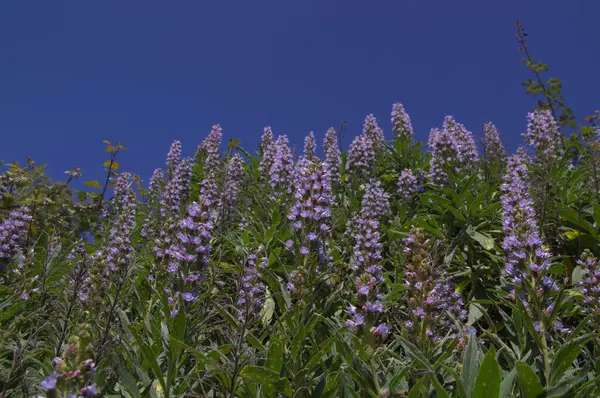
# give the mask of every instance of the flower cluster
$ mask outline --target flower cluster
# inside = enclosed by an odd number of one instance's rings
[[[223,204],[219,199],[219,195],[217,186],[216,177],[220,161],[220,154],[219,149],[221,144],[222,134],[222,130],[219,125],[215,125],[209,134],[205,139],[200,146],[205,155],[203,168],[204,170],[204,177],[200,185],[200,200],[206,208],[217,211],[221,208]]]
[[[67,256],[67,260],[75,262],[71,273],[69,285],[73,287],[73,296],[77,298],[82,304],[87,302],[91,287],[90,268],[92,260],[90,255],[87,252],[83,243],[78,243]]]
[[[227,164],[223,203],[224,211],[227,215],[230,213],[240,197],[244,174],[243,173],[243,158],[238,154],[234,154]]]
[[[403,138],[408,139],[412,138],[413,134],[413,129],[410,117],[405,110],[403,105],[400,103],[394,103],[391,114],[392,130],[395,136]]]
[[[203,152],[205,156],[204,161],[204,168],[206,173],[215,172],[218,167],[219,163],[220,155],[220,147],[222,139],[222,128],[218,124],[213,126],[211,131],[208,135],[200,145],[198,149]]]
[[[339,180],[340,175],[341,157],[341,153],[338,142],[336,133],[333,128],[329,128],[326,133],[323,143],[323,146],[325,153],[324,167],[328,174],[330,179],[331,183],[334,184]]]
[[[165,177],[162,169],[158,168],[160,169],[155,169],[150,179],[149,186],[149,197],[154,198],[159,198],[162,196],[166,183]]]
[[[534,207],[530,192],[530,186],[526,159],[518,152],[508,159],[507,170],[502,187],[502,215],[503,227],[506,234],[502,246],[505,252],[505,272],[512,289],[509,298],[519,298],[525,307],[531,311],[531,301],[538,303],[544,307],[539,309],[546,315],[552,313],[553,305],[549,296],[559,290],[559,285],[549,276],[552,254],[544,246],[538,229]],[[563,333],[570,332],[557,320],[552,327]],[[534,319],[534,324],[539,331],[545,319]],[[540,311],[532,311],[534,318],[538,317]],[[534,295],[538,297],[535,301],[531,299]],[[545,330],[550,325],[544,325]]]
[[[173,174],[181,161],[182,147],[181,141],[175,140],[171,145],[169,150],[167,154],[167,159],[166,161],[168,174],[169,178],[172,178]]]
[[[506,157],[505,150],[499,133],[495,125],[489,121],[484,124],[483,131],[484,133],[483,142],[485,157],[488,162],[503,162]]]
[[[375,160],[377,150],[384,140],[383,132],[377,124],[373,115],[368,115],[365,120],[362,134],[356,137],[351,144],[349,150],[349,158],[347,168],[350,176],[367,177],[371,174]]]
[[[274,143],[272,130],[270,126],[268,126],[264,128],[263,134],[261,138],[261,143],[260,147],[263,155],[269,147]]]
[[[502,185],[503,227],[506,234],[503,243],[503,247],[506,253],[506,266],[505,270],[514,285],[519,286],[524,279],[530,280],[531,276],[538,277],[550,268],[551,253],[542,247],[542,240],[539,234],[533,202],[531,198],[527,164],[520,155],[512,155],[508,161],[508,169]]]
[[[175,140],[172,144],[167,155],[167,169],[169,178],[173,178],[175,171],[179,165],[181,161],[182,145],[179,140]]]
[[[317,159],[310,160],[304,157],[298,161],[295,171],[294,192],[295,201],[288,216],[294,230],[300,238],[300,255],[307,255],[311,248],[315,249],[317,241],[324,242],[330,229],[331,205],[332,195],[330,182],[323,168],[323,164]]]
[[[447,182],[448,172],[451,171],[458,173],[473,166],[479,159],[476,145],[472,133],[467,130],[465,126],[455,121],[452,116],[446,116],[444,122],[442,130],[435,128],[431,130],[428,143],[431,151],[432,156],[430,166],[430,178],[433,183],[443,185]]]
[[[122,173],[118,178],[114,190],[114,213],[113,222],[108,235],[108,240],[103,250],[102,259],[106,265],[105,274],[106,275],[122,270],[129,264],[133,251],[131,241],[136,211],[136,199],[135,194],[131,188],[132,180],[131,174],[127,173]]]
[[[304,156],[308,159],[312,159],[315,154],[316,150],[316,143],[314,134],[312,131],[305,137],[304,144]]]
[[[4,194],[8,192],[8,188],[10,183],[11,172],[7,171],[1,174],[0,175],[0,201],[2,201],[3,197]]]
[[[203,273],[207,267],[210,256],[213,225],[208,210],[200,203],[193,203],[187,207],[187,216],[180,221],[178,227],[174,244],[164,254],[168,256],[168,271],[173,279],[175,288],[174,295],[180,295],[185,302],[195,302],[198,297],[198,289],[199,283],[203,278]]]
[[[154,236],[158,226],[156,222],[157,210],[160,206],[160,201],[164,193],[166,182],[163,171],[162,169],[155,169],[150,179],[148,194],[148,201],[151,206],[148,210],[148,213],[145,219],[141,230],[141,234],[143,237]]]
[[[69,340],[68,345],[63,356],[54,358],[53,363],[53,371],[39,385],[47,391],[48,396],[89,397],[94,397],[97,393],[96,385],[93,381],[95,370],[95,366],[94,362],[90,357],[89,346],[90,348],[90,325],[85,324],[80,327],[78,335],[72,336]]]
[[[293,173],[293,157],[288,138],[286,135],[281,135],[271,147],[270,152],[265,154],[265,157],[272,156],[272,163],[270,168],[268,171],[268,182],[274,196],[277,197],[282,195],[285,193],[290,193],[292,188],[291,180]],[[271,151],[273,151],[271,156]]]
[[[384,134],[382,129],[378,125],[376,119],[373,114],[369,114],[365,119],[363,127],[363,135],[367,136],[374,144],[376,148],[377,147],[384,142]]]
[[[403,326],[411,340],[425,351],[437,343],[449,333],[455,335],[459,332],[456,327],[454,319],[464,320],[467,315],[462,295],[453,288],[443,269],[434,260],[431,255],[431,243],[422,229],[413,227],[410,236],[404,240],[405,246],[404,252],[405,258],[405,278],[407,318]]]
[[[239,284],[240,285],[239,296],[237,303],[238,309],[238,319],[244,321],[248,321],[252,318],[258,319],[264,302],[265,290],[265,286],[262,282],[259,270],[265,267],[266,263],[266,258],[258,259],[257,255],[253,254],[248,257],[247,264],[242,273]]]
[[[381,264],[383,258],[381,253],[382,245],[380,241],[379,218],[389,210],[389,197],[381,188],[379,182],[370,181],[366,186],[359,214],[355,217],[353,233],[354,246],[353,255],[355,264],[351,268],[358,273],[355,281],[357,292],[356,300],[357,306],[351,305],[349,309],[350,319],[345,323],[349,329],[367,329],[375,336],[380,336],[388,334],[387,324],[383,323],[375,327],[379,314],[385,310],[382,303],[381,285],[385,283],[382,274],[383,268]]]
[[[7,271],[7,266],[17,253],[23,246],[29,223],[31,222],[32,218],[29,214],[29,210],[26,206],[19,209],[11,211],[8,218],[4,220],[0,223],[0,271],[5,272]]]
[[[173,174],[166,185],[163,197],[161,203],[161,215],[165,218],[179,213],[182,200],[185,198],[189,189],[191,175],[191,171],[193,162],[191,158],[183,158],[176,166]]]
[[[418,193],[423,191],[423,186],[421,181],[419,177],[413,173],[410,169],[404,169],[401,173],[399,177],[397,182],[398,190],[398,194],[402,202],[405,202],[410,200]]]
[[[531,111],[527,117],[527,131],[524,136],[528,145],[534,149],[535,153],[535,162],[541,165],[548,165],[557,158],[561,151],[561,139],[558,125],[549,109]]]
[[[262,157],[259,166],[259,171],[260,175],[263,180],[268,180],[270,171],[272,167],[275,157],[276,153],[276,149],[275,144],[273,138],[272,128],[268,126],[264,128],[264,132],[262,136],[260,147]]]
[[[360,225],[357,224],[362,220],[367,219],[376,220],[390,213],[390,195],[385,191],[381,185],[381,182],[371,178],[365,185],[365,189],[361,203],[361,208],[358,217],[348,220],[346,234],[353,235],[356,231],[360,231]]]
[[[600,322],[600,265],[597,258],[588,250],[586,249],[582,254],[577,263],[582,269],[583,278],[579,285],[584,296],[584,306],[587,312],[591,314],[595,314],[595,318]]]

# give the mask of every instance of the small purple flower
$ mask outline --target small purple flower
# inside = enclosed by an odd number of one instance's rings
[[[378,325],[376,329],[374,330],[373,331],[373,335],[376,336],[383,336],[388,334],[389,332],[389,330],[386,324],[385,323],[381,323],[383,324]]]
[[[45,378],[40,384],[41,387],[47,390],[55,390],[57,385],[57,380],[59,376],[58,372],[53,371],[50,375]]]

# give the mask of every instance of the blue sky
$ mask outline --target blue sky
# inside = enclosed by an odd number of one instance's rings
[[[528,31],[532,53],[549,64],[552,74],[561,78],[568,103],[581,118],[599,107],[600,35],[600,0],[410,1],[180,1],[174,2],[154,1],[2,1],[0,5],[0,160],[25,162],[27,154],[48,167],[52,176],[62,179],[62,172],[78,164],[88,179],[100,178],[106,154],[101,140],[119,140],[130,149],[121,156],[121,168],[138,173],[146,180],[154,168],[163,166],[168,147],[174,139],[182,140],[185,153],[191,155],[214,123],[221,123],[226,139],[238,137],[247,148],[255,148],[265,125],[272,125],[276,134],[287,134],[299,148],[306,133],[314,129],[320,140],[326,129],[346,121],[348,126],[344,147],[360,132],[365,114],[374,113],[389,138],[390,134],[390,112],[393,101],[402,101],[411,116],[418,138],[426,140],[430,128],[441,124],[445,114],[452,114],[479,137],[484,121],[492,120],[504,135],[508,147],[514,150],[525,127],[525,118],[535,101],[526,95],[519,83],[530,76],[520,61],[513,34],[515,19],[521,19]]]

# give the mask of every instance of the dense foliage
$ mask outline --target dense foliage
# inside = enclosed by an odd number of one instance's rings
[[[333,127],[321,139],[309,132],[300,154],[290,147],[288,138],[265,128],[257,154],[249,154],[235,140],[221,153],[222,129],[216,124],[191,158],[184,158],[179,140],[171,145],[164,168],[157,169],[146,187],[138,177],[119,171],[118,159],[125,147],[107,142],[106,180],[85,182],[90,189],[76,192],[69,183],[82,175],[76,167],[64,183],[51,182],[34,162],[6,165],[0,179],[0,397],[52,396],[199,397],[587,397],[600,395],[600,151],[597,117],[589,117],[576,134],[567,137],[561,130],[576,123],[560,94],[560,84],[543,84],[538,75],[545,70],[527,54],[526,62],[538,79],[527,83],[528,90],[544,98],[524,120],[523,146],[514,154],[506,154],[500,133],[491,122],[482,127],[482,154],[472,133],[451,115],[430,132],[428,147],[415,140],[410,118],[402,104],[393,104],[388,142],[374,115],[367,115],[362,131],[343,152]],[[524,52],[528,51],[521,25],[516,34]]]

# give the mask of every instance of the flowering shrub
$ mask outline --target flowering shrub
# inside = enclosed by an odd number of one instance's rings
[[[450,116],[430,132],[428,149],[418,139],[404,105],[394,103],[389,126],[379,125],[372,114],[366,117],[361,134],[343,152],[334,128],[306,135],[303,153],[296,157],[285,134],[275,137],[270,127],[265,127],[257,154],[248,153],[235,140],[222,152],[222,128],[215,125],[190,159],[182,156],[182,142],[174,141],[167,153],[166,165],[155,170],[148,182],[119,169],[125,147],[107,142],[106,182],[86,181],[86,190],[75,190],[69,183],[82,175],[78,167],[68,172],[66,182],[52,182],[35,163],[2,165],[0,180],[0,397],[86,397],[97,396],[154,397],[584,397],[600,395],[598,366],[600,313],[600,206],[597,126],[594,117],[581,130],[583,139],[564,137],[561,128],[573,120],[556,91],[528,115],[523,147],[508,155],[497,128],[488,121],[483,127],[484,156],[479,156],[474,134]]]

